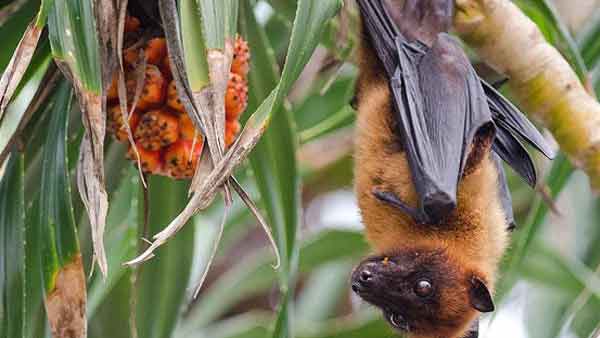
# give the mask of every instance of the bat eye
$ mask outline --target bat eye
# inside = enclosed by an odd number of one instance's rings
[[[433,287],[430,281],[426,280],[420,280],[415,284],[414,289],[415,294],[422,298],[430,296],[433,292]]]

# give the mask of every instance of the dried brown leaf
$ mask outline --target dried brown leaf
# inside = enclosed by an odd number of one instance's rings
[[[73,83],[82,113],[82,119],[85,131],[80,147],[80,154],[77,173],[77,182],[79,193],[89,218],[90,222],[94,252],[94,259],[97,263],[103,276],[107,277],[108,269],[103,239],[108,208],[108,197],[105,189],[104,174],[104,159],[103,146],[106,129],[106,89],[110,85],[113,73],[117,64],[117,25],[113,22],[118,13],[113,0],[94,0],[93,5],[99,48],[101,71],[101,93],[99,94],[86,90],[77,77],[73,75],[67,64],[58,61],[59,67],[63,72]]]
[[[0,121],[15,91],[30,63],[38,43],[42,30],[42,28],[36,26],[33,20],[28,26],[13,55],[0,80]]]
[[[84,338],[87,336],[86,305],[87,300],[86,293],[86,286],[81,255],[78,254],[71,262],[60,268],[56,275],[54,283],[54,288],[45,296],[45,306],[53,338]]]
[[[147,58],[142,48],[140,50],[138,58],[139,62],[138,62],[135,70],[136,80],[136,85],[133,100],[131,107],[128,112],[127,93],[125,79],[125,74],[123,66],[122,59],[119,63],[118,76],[118,92],[120,108],[128,138],[128,140],[135,155],[138,169],[139,176],[144,187],[147,188],[147,184],[142,171],[141,158],[137,147],[134,140],[132,131],[129,122],[130,115],[134,112],[142,93],[145,79],[145,72],[147,64]]]
[[[108,270],[103,238],[108,207],[108,199],[104,183],[104,164],[103,143],[105,135],[105,113],[102,109],[101,98],[95,94],[83,92],[76,84],[75,88],[82,113],[83,123],[85,130],[84,136],[80,146],[80,153],[77,174],[77,183],[79,192],[90,221],[94,253],[94,258],[98,264],[103,276],[107,275]]]
[[[259,224],[267,236],[270,245],[276,258],[276,262],[273,266],[274,269],[278,269],[281,263],[281,258],[274,238],[270,227],[267,222],[264,218],[260,213],[257,207],[250,197],[247,193],[239,183],[235,177],[231,176],[230,180],[231,184],[241,199],[246,205],[250,210],[257,220]]]
[[[20,138],[21,134],[34,114],[46,100],[53,91],[60,76],[60,72],[52,65],[50,65],[51,69],[46,74],[42,82],[45,86],[39,86],[32,101],[27,108],[19,124],[17,129],[4,149],[0,149],[0,167],[11,152],[12,147],[17,141]]]
[[[193,195],[184,209],[167,227],[153,237],[154,241],[146,251],[134,259],[125,263],[128,265],[137,265],[153,257],[153,252],[181,229],[195,213],[208,207],[214,196],[218,190],[226,181],[230,179],[234,169],[246,158],[260,139],[266,128],[268,120],[256,126],[252,123],[247,123],[236,142],[231,147],[220,162],[218,162],[212,170],[201,183],[198,189]]]
[[[94,0],[93,5],[98,39],[101,64],[101,70],[103,94],[103,101],[106,102],[105,90],[110,84],[112,79],[112,75],[118,63],[117,54],[118,56],[118,22],[115,26],[115,18],[118,18],[118,12],[116,6],[115,1],[111,0]]]
[[[209,68],[209,74],[212,90],[212,120],[219,153],[224,154],[225,145],[224,141],[226,112],[225,111],[225,97],[229,78],[230,70],[233,54],[233,42],[228,39],[225,43],[225,50],[219,50],[213,49],[207,51],[207,60]]]
[[[106,277],[108,270],[103,238],[108,207],[108,199],[104,182],[104,160],[103,145],[106,129],[106,119],[105,100],[98,94],[85,90],[78,78],[74,76],[68,64],[59,60],[54,61],[66,78],[72,82],[82,114],[82,120],[85,131],[80,147],[80,152],[77,170],[77,184],[79,193],[89,218],[92,235],[94,254],[93,258],[98,264],[102,274]]]

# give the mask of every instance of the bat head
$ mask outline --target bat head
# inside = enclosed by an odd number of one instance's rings
[[[469,325],[477,316],[479,312],[489,312],[495,310],[491,295],[483,279],[475,274],[464,270],[458,262],[454,262],[441,250],[406,250],[394,254],[369,257],[362,261],[353,271],[351,279],[352,290],[364,300],[381,309],[386,320],[395,329],[419,336],[452,337],[467,329]]]

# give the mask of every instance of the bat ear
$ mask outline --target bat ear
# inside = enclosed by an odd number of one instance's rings
[[[470,280],[469,293],[470,302],[473,307],[477,310],[481,312],[490,312],[494,311],[495,307],[493,302],[492,297],[485,283],[481,279],[476,276],[472,276]]]

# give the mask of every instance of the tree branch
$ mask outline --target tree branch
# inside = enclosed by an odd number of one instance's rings
[[[547,42],[537,26],[515,5],[507,0],[456,0],[456,9],[454,24],[456,30],[466,43],[475,49],[485,62],[498,71],[508,76],[510,87],[522,109],[539,120],[551,131],[561,148],[575,165],[586,171],[590,178],[592,187],[596,192],[600,191],[600,104],[586,90],[568,63],[554,47]]]

